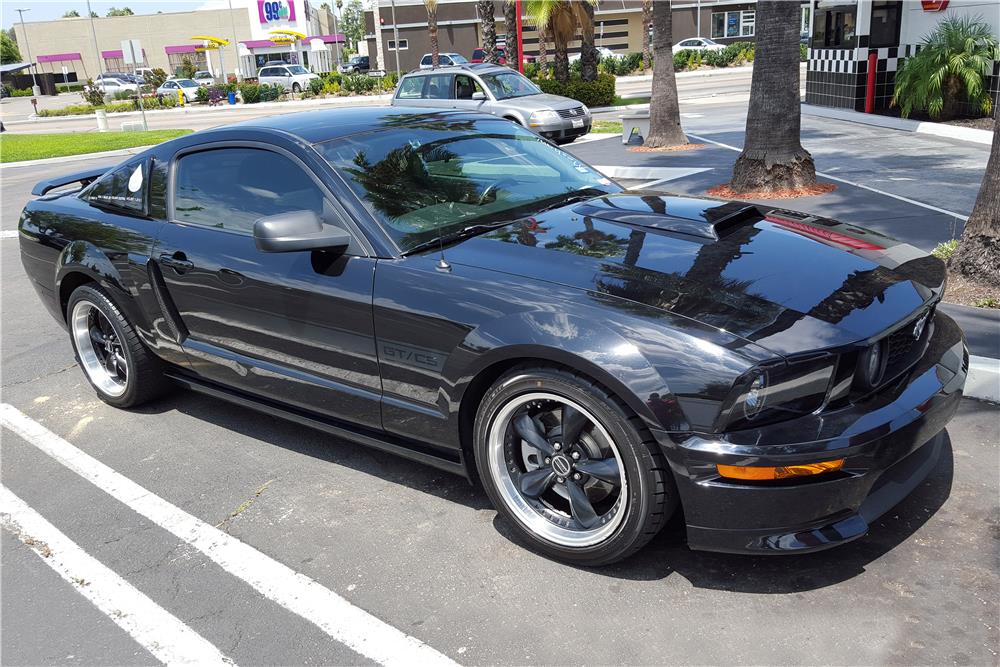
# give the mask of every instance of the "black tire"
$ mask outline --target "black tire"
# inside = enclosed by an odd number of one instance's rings
[[[567,145],[573,143],[577,137],[569,137],[567,138],[563,138],[556,140],[556,143],[561,146],[562,145]]]
[[[498,380],[485,395],[477,413],[474,429],[474,451],[479,477],[495,508],[515,529],[517,537],[531,548],[556,559],[578,565],[597,566],[613,563],[632,555],[654,537],[672,515],[678,504],[676,487],[665,457],[639,418],[619,399],[584,376],[561,368],[532,366],[516,368]],[[532,516],[532,509],[511,510],[511,487],[521,486],[512,479],[526,472],[514,469],[519,463],[510,448],[526,447],[514,425],[516,412],[511,412],[512,405],[523,411],[530,409],[533,403],[519,403],[541,393],[565,399],[588,412],[595,426],[611,437],[625,479],[611,512],[622,512],[613,520],[618,523],[597,542],[580,546],[569,546],[549,538],[543,513]],[[550,459],[545,459],[534,472],[545,474]],[[603,515],[594,530],[605,531]],[[506,434],[503,446],[498,445],[501,432]],[[570,524],[577,518],[574,510],[568,518]],[[573,448],[569,444],[560,452],[566,454]],[[555,484],[546,494],[558,491]],[[559,509],[549,504],[549,512]],[[564,488],[571,483],[567,475]],[[503,447],[506,454],[497,453]]]
[[[164,375],[164,363],[141,342],[132,325],[102,289],[93,285],[83,285],[74,290],[69,299],[66,312],[71,341],[77,362],[89,382],[101,400],[116,407],[123,408],[135,407],[160,396],[170,389],[172,385]],[[87,304],[105,317],[112,330],[121,353],[125,359],[128,371],[121,394],[111,394],[96,382],[87,369],[74,328],[74,315],[79,305],[81,312],[86,309]]]
[[[293,83],[292,90],[293,93],[300,93],[301,91],[301,86],[297,83]]]

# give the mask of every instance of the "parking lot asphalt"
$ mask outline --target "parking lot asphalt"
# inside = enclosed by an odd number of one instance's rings
[[[632,559],[605,569],[574,568],[550,561],[521,547],[478,489],[461,479],[209,398],[180,391],[136,411],[119,411],[97,401],[74,362],[66,333],[42,308],[21,269],[16,239],[0,240],[0,357],[2,400],[153,495],[256,550],[263,557],[303,575],[390,626],[462,664],[996,664],[998,652],[998,591],[1000,408],[966,399],[948,429],[949,445],[934,472],[914,493],[873,525],[870,535],[842,548],[807,556],[764,558],[692,552],[675,523]],[[239,664],[366,663],[365,657],[253,586],[217,560],[139,512],[132,501],[86,479],[21,436],[3,430],[1,483],[92,557]],[[5,531],[2,546],[0,645],[4,664],[154,664],[157,659],[85,598],[87,585],[58,578],[31,549]],[[11,230],[34,177],[27,168],[2,172],[2,229]]]

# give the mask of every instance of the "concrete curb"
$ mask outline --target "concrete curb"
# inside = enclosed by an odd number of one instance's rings
[[[965,395],[970,397],[993,402],[1000,402],[1000,359],[976,356],[970,356],[969,369],[965,389]]]
[[[110,151],[87,153],[65,156],[7,163],[0,163],[0,171],[11,168],[37,166],[93,159],[95,158],[123,156],[137,154],[154,146],[156,144],[122,149],[118,149]]]
[[[239,111],[256,109],[283,108],[292,110],[324,107],[329,106],[379,106],[391,100],[391,94],[378,95],[339,97],[303,100],[293,100],[281,102],[265,102],[247,105],[248,104],[208,106],[192,105],[167,109],[155,109],[145,111],[147,116],[176,115],[194,113],[223,113],[235,110]],[[33,124],[95,118],[94,113],[46,117],[31,117],[27,119],[5,121],[5,125]],[[128,111],[108,114],[109,127],[117,118],[126,118],[141,117],[141,111]]]
[[[917,121],[874,114],[867,114],[848,110],[823,107],[807,104],[801,104],[801,114],[852,122],[909,132],[938,136],[987,145],[991,145],[993,138],[993,131],[976,129],[931,122]]]

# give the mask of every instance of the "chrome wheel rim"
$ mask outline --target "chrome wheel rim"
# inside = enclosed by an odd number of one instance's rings
[[[71,316],[71,331],[83,369],[93,384],[102,392],[113,397],[121,396],[127,388],[128,376],[128,366],[122,344],[110,321],[99,308],[89,301],[80,301],[74,306]]]
[[[591,413],[574,401],[549,392],[534,392],[516,397],[503,406],[492,421],[487,437],[489,468],[504,504],[531,532],[548,541],[565,547],[585,547],[604,542],[624,521],[627,483],[619,449],[607,431]]]

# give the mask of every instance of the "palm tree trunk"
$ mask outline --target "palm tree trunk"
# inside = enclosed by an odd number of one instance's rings
[[[958,246],[949,263],[950,268],[972,279],[1000,287],[1000,108],[995,113],[994,133],[990,155],[981,187],[973,211],[966,224]]]
[[[517,27],[516,4],[516,0],[506,0],[503,7],[506,36],[506,44],[505,48],[507,65],[517,69],[518,58]]]
[[[644,0],[642,8],[642,16],[641,20],[643,29],[642,43],[643,63],[643,67],[644,71],[649,69],[651,65],[650,34],[649,28],[652,21],[653,7],[653,0]]]
[[[595,43],[595,8],[591,2],[584,0],[581,4],[582,11],[579,15],[581,26],[581,79],[590,82],[597,80],[598,68],[598,55]]]
[[[477,5],[482,28],[484,58],[484,62],[493,63],[497,62],[495,18],[495,9],[493,0],[478,0]]]
[[[649,136],[644,138],[644,145],[651,147],[666,147],[682,145],[688,142],[681,126],[679,111],[679,104],[672,53],[672,3],[666,0],[661,0],[654,3],[652,8],[654,29],[653,40],[654,60],[651,103],[650,104],[650,129]]]
[[[543,77],[547,75],[548,66],[547,57],[547,44],[546,44],[548,37],[546,28],[543,26],[538,26],[538,59],[540,75]]]
[[[738,192],[792,190],[816,184],[814,160],[801,144],[799,53],[800,7],[797,3],[780,0],[758,0],[756,12],[756,51],[743,151],[735,163],[731,187]],[[659,65],[658,52],[655,59]]]
[[[433,4],[425,2],[428,16],[428,32],[432,58],[432,67],[437,68],[439,65],[439,55],[438,28],[436,14],[436,1]]]
[[[554,77],[556,80],[564,83],[569,81],[569,66],[567,44],[557,40],[554,44]]]

